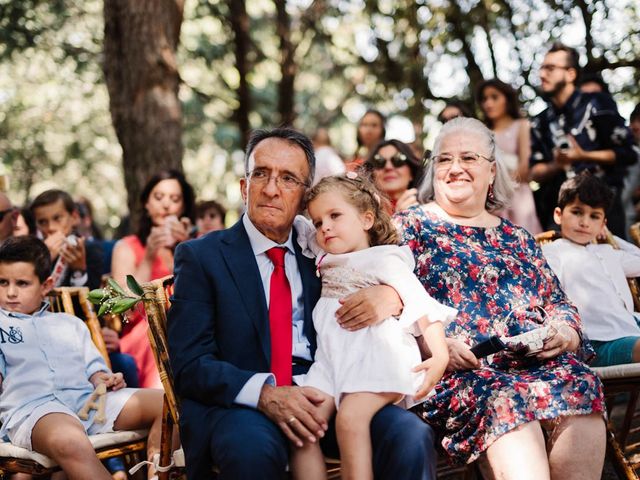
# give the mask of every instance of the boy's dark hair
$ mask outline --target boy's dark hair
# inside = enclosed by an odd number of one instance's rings
[[[567,67],[574,69],[576,72],[576,83],[579,82],[580,77],[581,73],[581,68],[579,62],[579,55],[577,50],[564,44],[560,42],[554,42],[550,48],[547,53],[554,53],[560,51],[564,51],[567,55]]]
[[[65,210],[71,214],[76,210],[76,206],[71,196],[65,191],[57,189],[50,189],[39,194],[31,203],[29,208],[34,214],[36,208],[53,204],[60,200],[62,200]]]
[[[21,236],[17,237],[10,237],[0,244],[0,264],[23,262],[29,263],[33,265],[36,274],[42,284],[49,276],[52,268],[50,253],[43,241],[34,236]]]
[[[603,92],[610,93],[609,88],[607,84],[604,80],[600,72],[585,72],[580,76],[580,80],[578,83],[578,88],[585,84],[592,82],[598,84],[601,88]]]
[[[212,209],[216,211],[221,218],[223,225],[225,222],[226,210],[221,204],[214,200],[209,200],[205,201],[201,201],[196,204],[195,211],[195,217],[200,218],[204,216],[207,211]]]
[[[603,208],[606,214],[610,208],[613,198],[613,193],[609,187],[600,179],[592,175],[588,172],[583,172],[567,180],[562,184],[559,192],[558,203],[558,207],[562,210],[569,204],[577,199],[581,202],[593,208]]]

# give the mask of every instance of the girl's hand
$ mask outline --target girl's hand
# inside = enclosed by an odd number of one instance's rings
[[[446,341],[449,352],[449,362],[446,370],[452,371],[473,369],[481,367],[479,361],[471,351],[469,346],[460,340],[453,338],[447,338]]]
[[[548,336],[544,341],[543,350],[535,356],[539,359],[542,360],[553,358],[567,351],[575,351],[578,347],[580,343],[580,336],[570,325],[565,322],[555,322],[550,325]]]
[[[447,363],[448,357],[442,358],[437,358],[433,357],[424,361],[412,369],[413,372],[425,371],[425,373],[423,382],[421,387],[415,394],[414,396],[416,400],[424,398],[435,386],[441,379],[447,367]]]

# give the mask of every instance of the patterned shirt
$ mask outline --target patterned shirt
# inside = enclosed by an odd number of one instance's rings
[[[553,161],[553,148],[567,148],[568,144],[567,134],[573,136],[582,149],[587,151],[610,150],[615,151],[615,163],[608,165],[597,164],[592,162],[577,162],[572,164],[572,170],[577,173],[583,170],[591,170],[603,177],[608,185],[621,187],[626,170],[626,166],[635,163],[637,159],[633,146],[633,137],[624,120],[619,114],[615,102],[609,93],[584,93],[576,90],[561,108],[552,104],[532,120],[531,127],[532,150],[530,160],[531,167],[538,163],[548,163]]]

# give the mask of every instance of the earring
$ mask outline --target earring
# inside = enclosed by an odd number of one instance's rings
[[[492,182],[489,186],[487,197],[489,201],[494,201],[495,199],[495,197],[493,184]]]

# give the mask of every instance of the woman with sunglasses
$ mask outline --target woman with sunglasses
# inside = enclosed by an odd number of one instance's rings
[[[497,148],[496,154],[502,157],[512,177],[517,183],[511,203],[505,209],[502,214],[514,223],[524,228],[532,234],[540,233],[542,229],[536,212],[533,194],[528,184],[529,178],[529,159],[531,151],[530,142],[530,129],[529,122],[521,116],[517,92],[509,85],[497,79],[490,79],[481,83],[477,91],[476,98],[482,110],[485,124],[494,131]]]
[[[416,187],[421,179],[423,168],[421,162],[415,155],[410,146],[398,140],[392,139],[380,142],[374,147],[364,165],[367,170],[371,171],[373,180],[377,188],[389,198],[391,206],[391,213],[403,210],[418,203]]]

